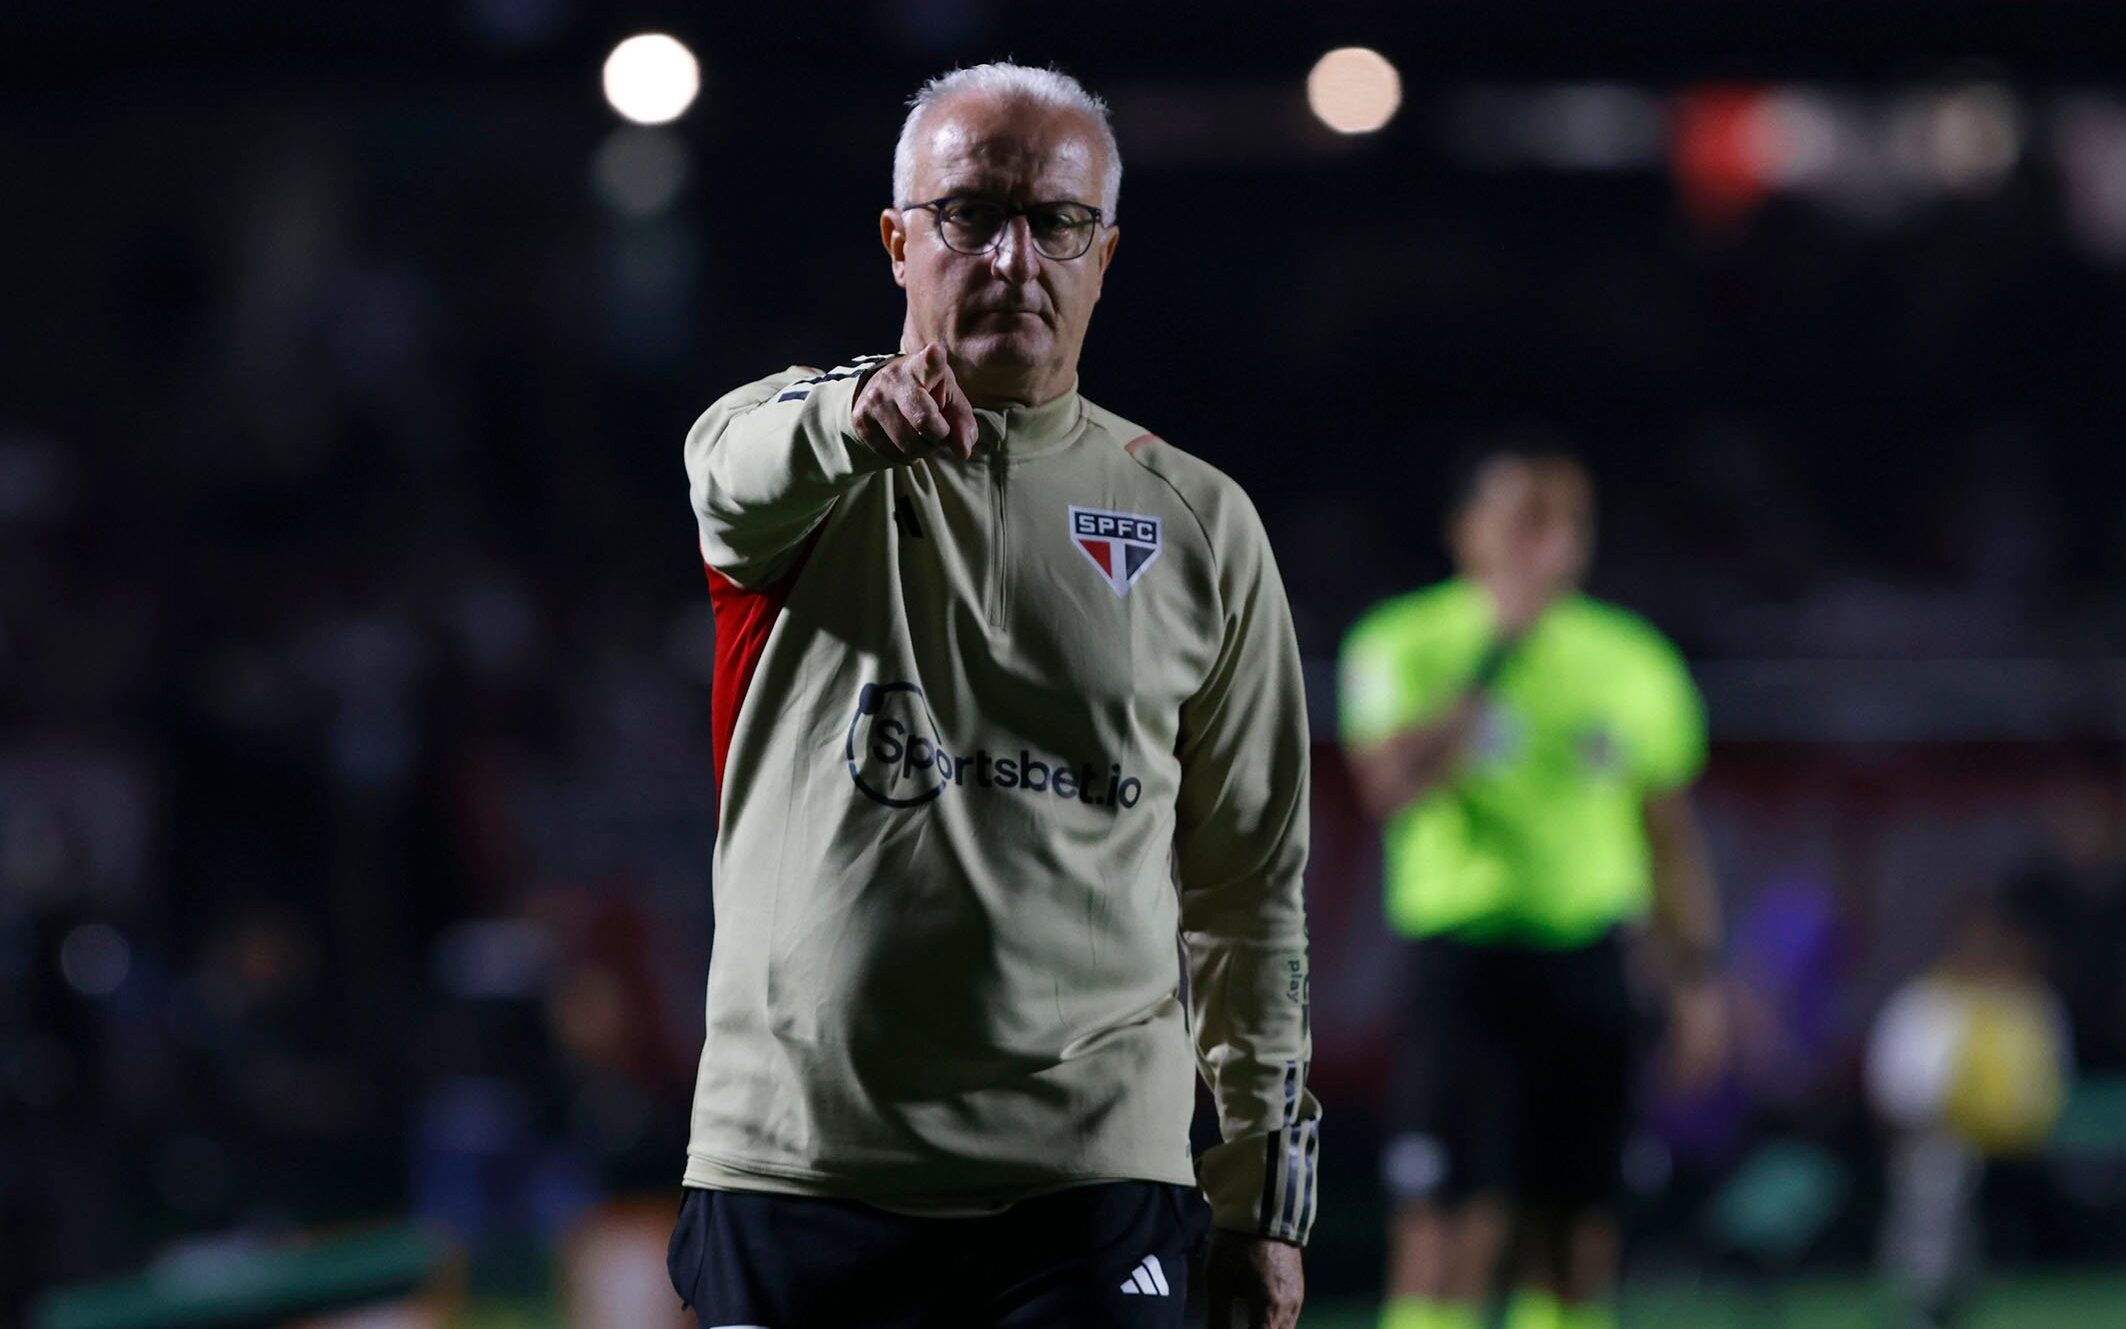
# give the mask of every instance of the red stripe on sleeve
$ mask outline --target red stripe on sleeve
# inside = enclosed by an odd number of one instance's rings
[[[745,588],[704,562],[712,602],[715,652],[711,700],[712,756],[719,808],[723,798],[726,763],[739,715],[772,629],[826,524],[823,519],[806,541],[790,567],[782,576],[759,588]]]

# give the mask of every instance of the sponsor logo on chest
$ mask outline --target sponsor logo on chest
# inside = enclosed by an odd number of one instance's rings
[[[1072,505],[1067,509],[1071,540],[1118,598],[1125,596],[1162,552],[1162,523],[1158,517]]]
[[[870,801],[894,809],[926,805],[952,790],[1005,791],[1024,796],[1040,796],[1105,809],[1134,809],[1143,795],[1143,780],[1126,772],[1120,761],[1070,757],[1015,746],[994,753],[985,748],[955,750],[943,739],[921,686],[910,682],[890,681],[862,685],[845,739],[844,758],[853,786]]]

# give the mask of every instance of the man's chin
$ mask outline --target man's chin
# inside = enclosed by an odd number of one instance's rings
[[[961,339],[953,349],[955,357],[972,368],[987,369],[1031,368],[1039,365],[1053,355],[1054,339],[1044,328],[991,333],[978,333]]]
[[[979,334],[962,340],[951,348],[953,360],[963,368],[970,387],[975,383],[996,386],[1010,385],[1039,375],[1054,358],[1054,339],[1043,330],[1039,333]]]

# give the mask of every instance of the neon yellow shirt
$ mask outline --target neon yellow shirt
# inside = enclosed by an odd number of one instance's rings
[[[1392,816],[1384,832],[1385,913],[1404,936],[1441,935],[1557,946],[1584,944],[1618,922],[1643,915],[1651,900],[1651,862],[1642,814],[1648,796],[1687,785],[1703,766],[1706,738],[1702,703],[1674,646],[1644,620],[1620,608],[1577,595],[1553,606],[1532,627],[1492,685],[1468,753],[1448,781]],[[1367,613],[1345,638],[1340,665],[1340,725],[1346,745],[1362,747],[1441,716],[1466,690],[1495,631],[1490,597],[1471,582],[1456,579],[1385,602]]]

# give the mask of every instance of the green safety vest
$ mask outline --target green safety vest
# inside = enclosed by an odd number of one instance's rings
[[[1470,750],[1446,783],[1392,815],[1384,831],[1385,907],[1391,926],[1406,936],[1444,935],[1550,946],[1584,945],[1617,923],[1644,915],[1651,900],[1650,854],[1642,816],[1647,797],[1687,785],[1703,766],[1706,742],[1703,704],[1676,649],[1643,619],[1617,607],[1578,595],[1551,606],[1529,631],[1491,687]],[[1340,728],[1346,745],[1361,748],[1440,716],[1466,691],[1495,632],[1491,599],[1472,582],[1455,579],[1377,605],[1347,633],[1340,662]]]

